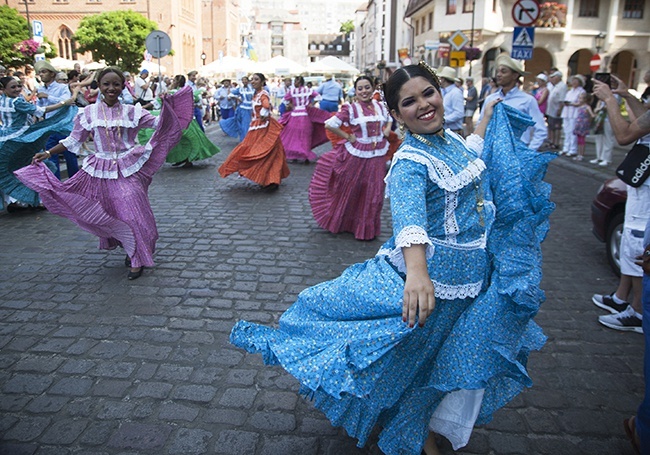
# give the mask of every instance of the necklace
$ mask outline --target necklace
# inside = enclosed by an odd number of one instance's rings
[[[484,203],[483,192],[480,185],[480,177],[473,177],[472,182],[475,190],[476,204],[476,211],[479,217],[479,223],[483,228],[485,225],[485,221],[483,212],[484,208]],[[456,160],[448,152],[441,148],[438,149],[445,154],[449,159],[461,168],[468,167],[466,168],[474,167],[478,174],[480,171],[474,161],[465,151],[462,147],[458,147],[454,144],[454,149],[460,151],[467,160],[466,166],[464,166]],[[434,143],[420,135],[416,133],[411,133],[411,136],[417,140],[430,147],[434,147]],[[442,135],[438,136],[445,141],[449,145],[453,144]]]
[[[105,123],[106,125],[104,133],[108,144],[112,148],[113,154],[114,152],[113,164],[117,164],[118,150],[117,144],[114,139],[113,135],[109,134],[110,131],[117,130],[117,135],[120,145],[123,141],[122,140],[123,138],[122,133],[123,133],[121,124],[115,127],[108,127],[108,120],[105,108],[105,103],[100,103],[100,104]],[[120,118],[122,117],[122,113],[120,108]]]

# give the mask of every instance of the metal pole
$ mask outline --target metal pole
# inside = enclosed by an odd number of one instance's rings
[[[474,23],[475,15],[475,0],[472,0],[472,13],[471,26],[470,43],[470,47],[473,48],[474,46],[474,31],[475,21]],[[469,63],[469,76],[472,76],[472,60],[470,60]]]
[[[28,5],[29,0],[25,0],[26,17],[28,24],[28,29],[29,37],[31,40],[32,36],[32,27],[29,14]]]
[[[160,41],[162,37],[158,35],[156,35],[157,49],[158,70],[159,78],[158,83],[158,87],[162,86],[161,85],[162,76],[161,71],[161,65],[160,61],[161,49]]]

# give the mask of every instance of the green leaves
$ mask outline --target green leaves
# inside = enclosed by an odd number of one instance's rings
[[[112,11],[83,18],[75,35],[75,39],[79,46],[79,52],[92,51],[94,61],[105,60],[108,65],[115,65],[132,72],[137,72],[143,57],[146,36],[157,27],[157,23],[149,20],[140,14],[129,10],[126,11]]]
[[[29,30],[27,20],[19,14],[17,10],[8,6],[4,5],[0,7],[0,24],[3,24],[0,28],[0,59],[3,63],[8,64],[15,60],[21,60],[25,57],[17,51],[16,46],[20,42],[29,38]]]

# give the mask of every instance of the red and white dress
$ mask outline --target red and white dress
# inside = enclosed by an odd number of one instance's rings
[[[344,105],[338,113],[327,121],[327,125],[340,128],[347,124],[356,138],[355,142],[344,141],[334,145],[334,149],[320,157],[309,186],[309,198],[314,218],[321,227],[333,233],[350,232],[359,240],[371,240],[380,234],[380,216],[383,204],[385,185],[384,181],[389,144],[383,132],[388,122],[392,120],[384,103],[371,100],[367,102],[356,102]]]
[[[249,130],[243,141],[232,151],[226,160],[219,168],[220,176],[225,177],[235,172],[263,186],[280,183],[282,179],[288,177],[290,172],[286,162],[284,147],[280,139],[282,127],[278,122],[270,116],[270,104],[268,92],[261,90],[256,92],[252,100],[253,112]]]
[[[303,86],[299,87],[293,87],[286,93],[284,100],[291,103],[292,109],[284,113],[279,122],[285,126],[280,136],[284,146],[287,159],[309,160],[314,161],[318,157],[311,149],[328,141],[325,131],[324,124],[329,118],[331,114],[324,110],[311,106],[311,102],[319,94],[310,88]]]

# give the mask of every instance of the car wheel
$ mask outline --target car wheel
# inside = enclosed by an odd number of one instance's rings
[[[624,213],[620,213],[613,217],[613,218],[609,224],[609,227],[606,239],[606,248],[608,261],[612,269],[618,277],[620,274],[620,265],[621,243],[621,238],[623,233],[624,217]]]

